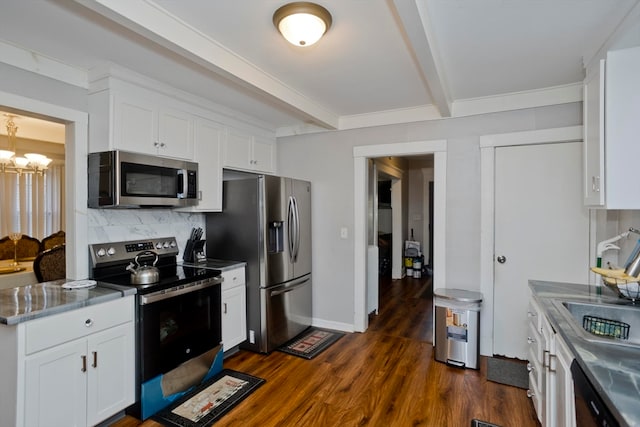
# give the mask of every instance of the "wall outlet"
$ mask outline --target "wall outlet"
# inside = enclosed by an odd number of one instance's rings
[[[347,239],[348,237],[348,229],[346,227],[342,227],[340,230],[340,235],[341,239]]]

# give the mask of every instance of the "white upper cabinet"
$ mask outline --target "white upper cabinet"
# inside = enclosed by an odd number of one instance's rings
[[[269,173],[275,173],[275,141],[267,138],[251,135],[250,133],[233,128],[229,128],[223,151],[223,166],[235,169]]]
[[[640,156],[640,145],[637,141],[640,130],[640,56],[640,47],[633,48],[609,51],[605,60],[601,61],[596,68],[589,70],[585,83],[584,116],[585,139],[584,150],[584,197],[585,205],[610,209],[640,209],[640,189],[636,183],[636,170],[637,160]]]
[[[604,206],[604,189],[603,185],[604,167],[604,94],[605,60],[601,60],[599,64],[585,80],[584,85],[584,97],[583,101],[584,127],[583,157],[585,176],[583,197],[586,206]]]
[[[197,118],[195,123],[194,156],[192,161],[198,162],[198,204],[194,206],[178,209],[182,211],[203,212],[218,212],[222,211],[222,157],[221,159],[222,144],[226,137],[226,129],[224,125],[213,121],[201,118]]]
[[[89,143],[91,152],[112,150],[116,149],[146,154],[190,160],[193,156],[194,116],[179,108],[180,104],[168,97],[153,93],[143,88],[132,87],[125,89],[105,90],[89,95],[90,125],[90,134]]]

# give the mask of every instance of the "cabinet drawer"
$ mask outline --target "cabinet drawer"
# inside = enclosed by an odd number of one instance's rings
[[[530,383],[529,389],[528,391],[528,395],[532,400],[535,410],[537,416],[540,423],[544,426],[543,417],[543,407],[542,409],[543,401],[543,397],[540,391],[535,384]]]
[[[538,363],[542,364],[544,355],[543,351],[544,349],[544,345],[543,338],[539,330],[535,329],[534,325],[529,323],[528,333],[528,337],[530,349],[530,353]]]
[[[540,330],[541,326],[541,315],[540,310],[532,299],[530,299],[528,304],[527,315],[529,321],[535,329]]]
[[[245,286],[245,268],[239,268],[223,272],[222,273],[223,280],[222,285],[222,290],[230,289],[239,286]]]
[[[93,305],[27,322],[25,326],[26,344],[26,354],[28,354],[101,331],[123,323],[134,321],[134,311],[133,296],[99,304]]]
[[[537,360],[534,347],[530,347],[528,353],[528,362],[532,368],[529,372],[529,378],[530,388],[532,383],[534,383],[536,388],[539,389],[544,380],[543,375],[545,374],[544,369],[541,363]]]

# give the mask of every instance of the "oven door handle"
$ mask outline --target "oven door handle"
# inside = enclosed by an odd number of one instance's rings
[[[222,283],[222,277],[216,277],[214,278],[208,279],[200,283],[185,285],[182,287],[166,289],[167,290],[158,291],[145,295],[141,295],[139,305],[145,305],[171,298],[189,293],[203,289]]]

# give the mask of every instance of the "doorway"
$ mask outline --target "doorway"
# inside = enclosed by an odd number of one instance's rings
[[[401,157],[432,154],[434,158],[434,218],[433,222],[434,238],[433,262],[434,266],[433,288],[444,287],[445,279],[444,259],[445,249],[445,232],[446,158],[447,140],[435,140],[403,143],[363,146],[354,147],[354,209],[355,215],[354,238],[354,329],[361,332],[366,330],[368,326],[367,297],[367,245],[369,240],[367,232],[368,216],[368,163],[370,159],[387,156]]]
[[[65,216],[66,248],[67,252],[66,263],[67,278],[78,279],[89,277],[88,267],[89,263],[87,250],[88,244],[87,232],[88,228],[87,183],[88,121],[88,113],[36,100],[11,93],[0,91],[0,98],[2,102],[0,109],[22,115],[36,117],[64,124],[65,128],[65,196]]]

